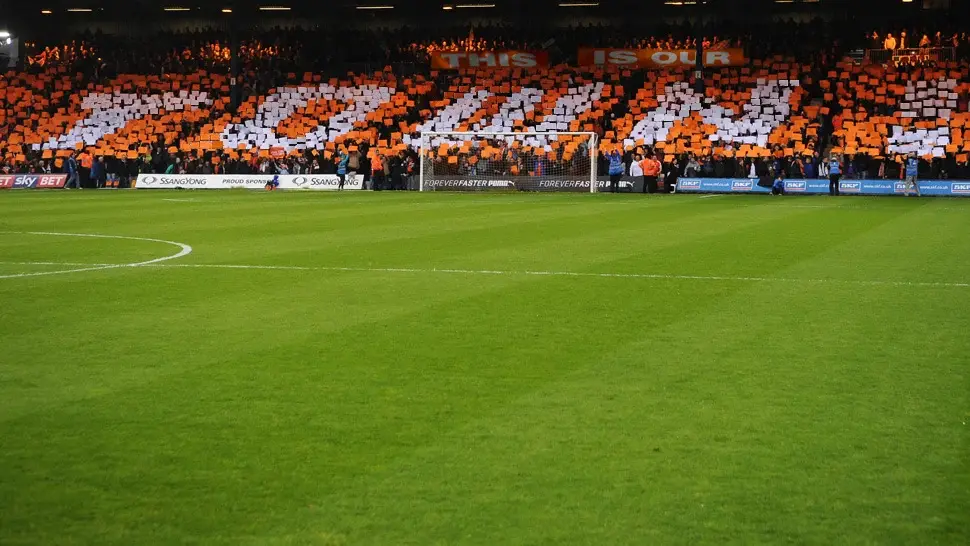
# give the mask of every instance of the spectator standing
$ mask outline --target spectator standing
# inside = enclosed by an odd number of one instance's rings
[[[369,189],[373,190],[373,164],[367,154],[361,153],[360,156],[360,172],[363,176],[362,189]]]
[[[388,175],[389,165],[386,156],[383,154],[379,154],[374,162],[372,162],[372,173],[373,189],[376,191],[381,191],[385,188],[386,180]]]
[[[356,145],[351,145],[349,148],[347,168],[347,174],[349,174],[353,177],[357,175],[360,171],[360,154]]]
[[[700,174],[700,166],[695,156],[692,154],[689,158],[684,170],[684,176],[689,177],[698,177]]]
[[[88,187],[91,176],[91,171],[93,164],[93,157],[89,152],[85,151],[80,155],[80,181],[81,187]]]
[[[136,160],[129,160],[127,163],[127,169],[122,178],[122,187],[128,188],[133,187],[133,181],[136,181],[139,173],[139,162]]]
[[[816,163],[815,165],[814,157],[806,155],[803,159],[802,166],[803,176],[808,179],[813,179],[817,178]]]
[[[412,153],[407,153],[405,159],[405,185],[404,190],[410,190],[414,187],[412,182],[418,168],[416,156]]]
[[[392,189],[397,190],[404,189],[404,184],[406,169],[406,160],[404,151],[402,151],[391,160],[391,167]]]
[[[840,180],[842,173],[842,165],[837,155],[833,153],[830,157],[827,168],[830,183],[829,186],[829,196],[840,196]]]
[[[641,165],[642,157],[639,153],[633,155],[634,156],[629,168],[629,175],[634,181],[639,179],[643,185],[644,189],[646,186],[646,180],[644,176],[643,170]]]
[[[865,154],[857,154],[857,174],[860,179],[865,179],[869,178],[871,170],[871,160],[869,156]]]
[[[763,187],[770,187],[772,182],[772,173],[768,162],[763,161],[760,159],[755,159],[755,172],[759,181],[758,184]]]
[[[81,186],[79,174],[79,166],[74,152],[72,151],[67,160],[67,170],[68,178],[65,187],[70,188],[73,184],[76,189],[81,189]]]
[[[705,157],[701,166],[701,176],[709,178],[714,176],[714,165],[712,160],[710,156]]]
[[[897,42],[895,38],[890,32],[886,37],[883,44],[885,49],[892,51],[896,50]]]
[[[641,165],[644,178],[644,184],[643,193],[657,193],[658,181],[662,167],[660,163],[653,154],[649,154]]]
[[[341,149],[337,158],[337,173],[339,180],[338,190],[343,190],[349,162],[349,155],[345,150]]]
[[[95,185],[95,188],[101,188],[105,186],[106,182],[106,176],[107,176],[105,164],[103,158],[97,157],[92,164],[91,173],[91,177]]]
[[[608,172],[610,179],[610,187],[612,193],[617,193],[619,189],[619,183],[624,173],[624,164],[622,155],[618,149],[619,148],[615,148],[606,155],[609,163]]]
[[[918,173],[919,161],[916,156],[915,152],[912,152],[906,161],[905,167],[906,185],[906,195],[910,197],[910,188],[914,188],[917,196],[921,196],[918,181]]]
[[[756,161],[752,159],[748,159],[746,165],[747,163],[747,173],[746,177],[750,179],[754,179],[759,178],[758,173],[757,175]]]
[[[663,193],[670,193],[676,185],[679,173],[679,169],[674,157],[671,155],[665,158],[663,173],[663,178],[664,184],[662,190]]]
[[[719,178],[724,178],[726,174],[726,168],[724,158],[716,157],[713,164],[714,172],[714,177]]]

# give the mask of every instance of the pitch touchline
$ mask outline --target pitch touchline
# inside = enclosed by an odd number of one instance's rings
[[[42,265],[84,267],[89,269],[73,270],[80,271],[129,267],[183,268],[216,269],[303,271],[366,272],[389,273],[423,273],[508,276],[541,276],[564,277],[652,279],[667,280],[687,280],[741,282],[773,282],[883,286],[932,287],[970,288],[970,283],[940,282],[921,282],[878,280],[811,279],[797,278],[712,275],[685,275],[634,273],[611,273],[517,270],[482,270],[443,268],[386,268],[364,267],[308,266],[292,266],[233,264],[191,264],[163,263],[154,261],[131,264],[103,264],[68,262],[0,262],[9,265]],[[20,274],[0,277],[27,276],[34,274]]]

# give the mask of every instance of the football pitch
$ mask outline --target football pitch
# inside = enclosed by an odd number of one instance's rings
[[[175,192],[7,192],[0,201],[0,545],[111,544],[299,545],[968,544],[970,528],[970,200],[672,195]]]

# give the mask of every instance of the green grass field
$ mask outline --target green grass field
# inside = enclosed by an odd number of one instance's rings
[[[940,199],[551,195],[205,192],[7,192],[0,198],[0,544],[408,545],[857,544],[968,544],[970,538],[970,200]],[[42,234],[36,232],[152,238],[191,246],[191,254],[134,268],[103,265],[141,263],[184,253],[186,247],[155,241]]]

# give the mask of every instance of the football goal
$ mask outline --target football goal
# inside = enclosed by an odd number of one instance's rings
[[[597,170],[598,144],[597,134],[590,132],[422,132],[420,138],[419,190],[424,191],[557,191],[598,192]]]

